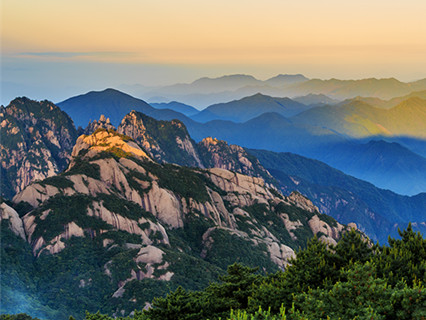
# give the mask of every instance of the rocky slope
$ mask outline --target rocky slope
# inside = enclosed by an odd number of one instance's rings
[[[16,193],[22,190],[33,181],[41,180],[54,175],[66,168],[69,162],[71,151],[77,137],[75,128],[71,119],[55,105],[48,101],[35,101],[25,98],[17,98],[6,107],[0,107],[0,131],[1,141],[0,145],[1,161],[1,195],[10,198]]]
[[[74,259],[81,259],[81,251],[94,246],[96,254],[91,253],[91,259],[98,260],[90,273],[80,272],[60,285],[74,288],[70,292],[85,299],[86,309],[103,309],[108,312],[122,312],[126,314],[149,301],[152,297],[146,290],[140,291],[141,286],[154,286],[157,296],[180,284],[190,288],[201,288],[214,275],[236,260],[269,271],[285,266],[297,247],[303,246],[308,238],[315,235],[330,243],[334,243],[346,228],[320,212],[309,200],[295,192],[286,198],[261,178],[252,177],[220,168],[204,169],[192,169],[171,164],[159,164],[130,137],[112,130],[98,129],[91,136],[83,135],[79,137],[72,153],[73,158],[68,169],[62,174],[31,184],[13,198],[15,206],[28,209],[20,211],[26,238],[39,265],[58,256],[62,261],[55,269],[45,285],[58,290],[53,284],[62,274],[64,268],[75,268]],[[108,298],[107,305],[96,305],[97,294]],[[7,219],[11,220],[12,214],[2,214]]]
[[[153,158],[160,162],[165,162],[197,167],[204,167],[198,155],[194,141],[190,137],[186,128],[180,120],[164,121],[159,121],[136,111],[133,111],[124,117],[118,128],[118,132],[129,136],[141,145],[144,149],[148,151]]]

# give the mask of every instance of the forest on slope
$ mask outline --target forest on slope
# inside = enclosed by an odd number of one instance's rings
[[[372,245],[365,237],[353,230],[345,234],[336,246],[329,246],[315,238],[309,240],[306,248],[299,251],[296,257],[284,271],[263,275],[256,269],[237,264],[230,265],[226,274],[200,291],[189,291],[180,287],[166,296],[154,299],[151,307],[146,310],[135,311],[132,316],[117,318],[121,320],[184,320],[201,319],[258,320],[357,319],[426,319],[426,295],[424,284],[426,277],[426,241],[420,233],[415,233],[410,226],[400,233],[401,239],[389,239],[389,246]],[[86,313],[85,320],[110,320],[115,319],[99,313]],[[28,315],[2,315],[1,320],[32,320]]]

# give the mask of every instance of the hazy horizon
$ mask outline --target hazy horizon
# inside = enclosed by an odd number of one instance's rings
[[[202,2],[191,0],[176,2],[170,0],[137,2],[133,0],[115,1],[74,1],[66,4],[53,0],[23,1],[5,0],[1,2],[1,103],[6,104],[15,96],[26,96],[37,99],[47,99],[57,102],[71,96],[93,90],[136,84],[152,86],[191,82],[201,77],[216,77],[232,74],[250,74],[259,79],[266,79],[282,73],[289,74],[301,73],[310,78],[331,79],[394,78],[406,82],[426,78],[426,27],[423,16],[426,11],[426,2],[421,0],[395,1],[377,0],[373,2],[365,0],[344,2],[335,0],[322,1],[304,0],[296,2],[269,0],[263,2],[236,0],[231,2],[222,0]]]

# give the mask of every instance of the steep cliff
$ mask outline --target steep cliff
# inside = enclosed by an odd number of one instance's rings
[[[165,162],[194,167],[204,167],[199,158],[194,141],[191,138],[184,124],[178,120],[166,121],[159,121],[136,111],[133,111],[124,117],[119,126],[117,131],[132,138],[146,150],[147,150],[154,159],[159,162]]]
[[[243,148],[237,145],[230,145],[225,141],[210,137],[208,137],[197,143],[197,149],[203,163],[206,168],[220,168],[229,170],[251,176],[263,178],[266,181],[270,183],[276,184],[272,176],[260,163],[255,157],[251,155]]]
[[[33,181],[41,180],[54,175],[64,170],[68,165],[71,151],[77,137],[76,131],[72,120],[54,104],[48,101],[36,101],[25,98],[16,98],[6,107],[0,107],[0,132],[1,140],[0,144],[1,164],[1,195],[10,198],[16,193],[22,190]]]

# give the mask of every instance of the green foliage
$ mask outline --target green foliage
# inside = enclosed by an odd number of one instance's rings
[[[33,239],[37,239],[42,236],[47,243],[56,236],[64,232],[64,226],[70,222],[74,222],[83,229],[89,228],[95,230],[107,230],[112,227],[102,220],[96,217],[87,216],[87,209],[92,203],[93,199],[89,196],[81,194],[77,194],[65,197],[59,194],[50,198],[33,212],[36,217],[36,227],[33,235]],[[42,213],[50,209],[50,211],[44,219],[41,218]]]
[[[350,263],[361,262],[359,263],[364,263],[372,257],[373,251],[370,247],[368,242],[362,237],[360,233],[352,229],[351,231],[344,233],[342,237],[335,248],[336,256],[338,265],[340,268],[345,267]]]
[[[156,163],[137,161],[136,162],[143,166],[148,171],[159,178],[158,182],[160,187],[167,189],[182,197],[187,199],[191,198],[201,203],[207,202],[210,199],[205,186],[205,179],[202,174],[197,172],[193,169],[185,167],[178,166],[171,164],[163,164],[161,165]]]
[[[70,170],[63,174],[65,175],[69,175],[82,174],[97,180],[101,179],[100,178],[100,166],[94,163],[91,163],[85,160],[82,160],[79,156],[74,159],[74,166],[69,169]]]
[[[59,176],[54,176],[47,178],[40,182],[38,182],[39,184],[43,186],[50,185],[57,187],[59,189],[72,188],[74,185],[74,183],[70,180],[64,177],[65,176],[57,175]]]
[[[140,244],[141,242],[141,237],[140,235],[132,234],[129,233],[121,230],[110,230],[106,232],[105,232],[100,235],[99,236],[100,239],[110,239],[114,241],[114,244],[123,245],[126,243]]]
[[[260,224],[257,225],[261,230],[262,226],[268,226],[268,230],[269,230],[279,239],[281,243],[290,244],[294,243],[294,241],[291,237],[282,219],[275,212],[271,212],[267,204],[254,204],[254,205],[247,207],[242,208],[256,219]],[[303,240],[302,244],[307,240]],[[248,220],[253,221],[254,220]]]
[[[158,298],[153,301],[153,307],[145,312],[149,319],[155,320],[188,319],[217,319],[220,317],[226,317],[231,308],[245,308],[254,284],[258,281],[260,276],[253,273],[257,270],[237,264],[228,267],[228,274],[220,278],[221,283],[214,283],[208,286],[204,291],[194,292],[187,291],[180,286],[175,292],[169,294],[164,298]]]
[[[389,284],[394,285],[400,280],[404,280],[409,284],[413,283],[413,281],[419,280],[426,284],[426,241],[419,232],[414,232],[410,223],[405,231],[398,231],[402,239],[396,239],[388,238],[389,246],[378,247],[377,250],[381,253],[374,256],[374,261],[377,267],[378,275],[388,280]]]
[[[132,249],[130,250],[124,251],[117,254],[113,257],[109,265],[109,269],[112,274],[112,280],[114,285],[117,286],[119,281],[122,281],[131,277],[131,270],[138,270],[136,263],[133,259],[137,254],[138,249]]]
[[[148,193],[152,186],[152,179],[147,175],[135,170],[130,170],[126,175],[127,182],[128,182],[130,187],[135,190],[142,196],[147,193]],[[149,187],[144,189],[139,181],[148,181],[149,183]]]
[[[139,205],[131,201],[124,199],[112,194],[108,195],[104,194],[99,194],[96,199],[102,203],[104,207],[110,211],[121,215],[122,216],[136,221],[143,217],[150,220],[155,221],[155,217],[151,213],[146,211]]]
[[[328,291],[321,288],[307,290],[300,294],[295,295],[293,299],[298,308],[304,311],[308,318],[325,319],[329,317],[333,319],[353,319],[357,317],[364,319],[370,319],[372,308],[375,314],[388,314],[392,311],[392,307],[389,303],[391,293],[391,289],[387,287],[386,282],[382,279],[374,279],[374,269],[369,262],[363,265],[356,264],[349,270],[342,270],[342,277],[348,280],[344,282],[337,281]],[[375,320],[384,318],[376,316]]]
[[[41,320],[38,318],[34,318],[24,313],[21,313],[12,315],[6,314],[4,314],[0,315],[0,320]]]
[[[216,229],[211,232],[210,237],[214,240],[211,248],[207,250],[205,260],[224,269],[228,266],[236,262],[244,264],[253,267],[260,266],[269,272],[277,271],[277,267],[266,254],[267,250],[266,245],[260,243],[257,245],[253,244],[250,239],[244,239],[223,229]]]
[[[21,201],[21,202],[12,205],[15,210],[19,215],[21,217],[22,217],[27,213],[33,209],[32,205],[25,201]]]

